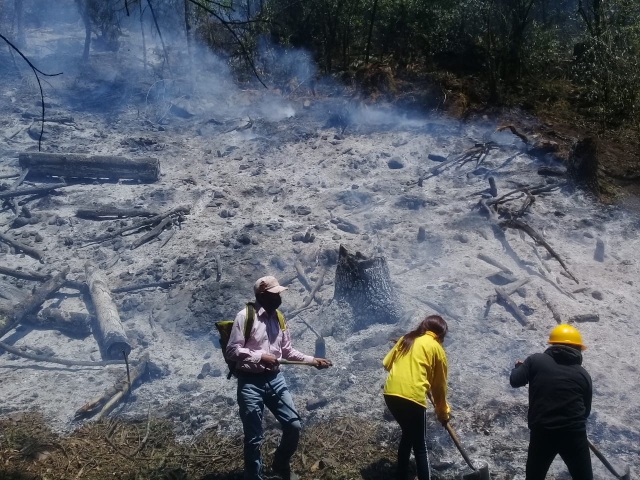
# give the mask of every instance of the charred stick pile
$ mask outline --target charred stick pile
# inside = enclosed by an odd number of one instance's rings
[[[130,393],[133,385],[147,377],[150,364],[148,354],[130,362],[128,358],[131,348],[104,272],[89,262],[85,265],[85,280],[72,280],[68,278],[69,267],[42,273],[19,268],[0,267],[0,274],[37,283],[30,294],[26,295],[19,288],[5,288],[13,292],[0,296],[9,300],[0,304],[0,339],[20,323],[34,328],[58,330],[71,337],[84,338],[93,333],[101,349],[104,361],[93,361],[59,358],[51,354],[29,353],[29,347],[16,348],[9,343],[0,341],[0,350],[31,360],[69,366],[83,366],[96,367],[114,364],[127,364],[126,376],[101,396],[79,410],[79,415],[88,416],[97,413],[99,418],[108,413],[116,404]],[[0,183],[0,200],[3,210],[13,216],[10,229],[38,223],[44,219],[44,214],[31,212],[27,205],[30,201],[44,197],[68,185],[66,179],[74,179],[75,184],[104,180],[128,180],[138,182],[153,182],[159,179],[160,167],[158,160],[149,158],[133,159],[123,157],[49,153],[20,153],[19,160],[22,172],[3,177],[14,179],[9,183]],[[130,248],[135,249],[156,238],[166,229],[180,224],[191,209],[187,206],[179,206],[164,212],[114,206],[99,206],[79,209],[77,218],[102,222],[111,220],[119,222],[118,228],[108,228],[107,232],[87,241],[91,245],[119,237],[135,235],[135,240],[130,243]],[[88,308],[90,313],[68,311],[58,303],[45,303],[54,296],[68,295],[59,291],[64,288],[70,288],[85,293],[93,308]],[[7,233],[0,233],[0,242],[8,244],[16,254],[22,253],[44,263],[46,258],[40,250]],[[119,286],[114,292],[128,292],[145,288],[169,287],[181,279],[175,278],[171,281]],[[50,177],[42,180],[42,184],[27,182],[27,186],[22,186],[28,176],[39,178]]]

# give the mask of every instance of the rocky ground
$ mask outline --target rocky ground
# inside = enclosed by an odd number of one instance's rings
[[[6,208],[0,215],[3,232],[45,252],[44,264],[0,244],[0,264],[45,273],[70,267],[69,279],[84,281],[84,264],[90,259],[102,268],[112,288],[145,282],[179,280],[172,288],[113,294],[136,358],[148,351],[160,374],[135,390],[135,400],[115,412],[123,418],[145,416],[150,405],[154,414],[173,419],[178,436],[186,440],[211,428],[230,435],[242,428],[236,414],[234,380],[226,380],[226,367],[217,343],[214,321],[232,318],[250,297],[253,281],[266,273],[289,279],[298,260],[312,284],[329,264],[315,303],[289,322],[296,348],[313,354],[316,338],[304,321],[323,334],[333,367],[325,372],[290,366],[283,369],[305,423],[312,424],[348,414],[395,428],[384,415],[381,389],[385,376],[380,364],[394,337],[412,328],[426,314],[438,312],[449,321],[450,333],[444,345],[449,359],[449,394],[454,426],[474,458],[487,460],[493,472],[505,478],[523,477],[528,433],[526,426],[527,390],[511,390],[507,378],[514,361],[544,349],[548,332],[556,323],[547,302],[564,322],[585,314],[590,321],[576,323],[587,346],[584,363],[594,380],[593,412],[588,425],[590,437],[618,464],[640,468],[640,421],[638,325],[638,215],[615,206],[604,206],[563,176],[540,176],[537,169],[552,163],[552,158],[532,155],[530,147],[508,131],[496,133],[497,122],[487,117],[463,123],[436,116],[407,117],[390,106],[356,103],[326,87],[317,98],[300,89],[292,95],[236,87],[201,84],[187,94],[169,82],[138,81],[119,69],[125,53],[95,54],[88,69],[48,80],[47,116],[72,116],[71,121],[46,124],[43,151],[158,157],[162,168],[160,181],[146,185],[123,181],[77,182],[28,204],[39,222],[12,229],[13,213]],[[73,412],[122,376],[123,367],[63,367],[0,354],[0,414],[36,409],[57,432],[69,432],[78,427]],[[386,257],[397,300],[405,315],[398,325],[375,324],[354,333],[345,332],[332,300],[335,268],[331,266],[340,245],[368,256]],[[37,149],[39,102],[26,72],[22,80],[13,73],[0,87],[0,176],[18,171],[17,153]],[[519,231],[508,229],[502,242],[477,204],[493,175],[500,195],[521,186],[558,182],[559,189],[538,197],[525,218],[563,259],[580,284],[569,278],[556,260]],[[169,239],[169,229],[156,240],[131,251],[136,234],[93,245],[90,240],[131,220],[95,221],[76,218],[76,210],[101,204],[162,212],[182,204],[192,209]],[[57,332],[20,326],[2,340],[25,351],[81,360],[101,360],[94,336],[78,339]],[[433,177],[429,171],[440,163],[427,155],[451,156],[486,141],[496,144],[481,164],[456,165]],[[495,287],[529,279],[512,297],[535,328],[524,328],[502,303],[484,308]],[[25,297],[36,283],[0,275],[0,300],[7,306]],[[431,446],[435,460],[462,463],[446,433],[433,421]],[[86,312],[90,302],[75,290],[64,289],[49,302],[69,311]],[[309,292],[296,278],[283,298],[285,315],[299,307]],[[55,71],[56,57],[34,47],[33,55]],[[480,253],[498,260],[512,272],[512,278],[479,258]],[[556,479],[569,476],[558,459],[550,472]],[[597,478],[609,475],[593,458]],[[424,227],[425,241],[418,241],[418,227]],[[211,367],[203,378],[197,378],[206,363]]]

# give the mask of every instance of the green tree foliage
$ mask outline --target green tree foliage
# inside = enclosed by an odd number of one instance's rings
[[[608,125],[640,117],[640,2],[636,0],[65,0],[76,4],[87,29],[84,57],[89,57],[90,48],[117,46],[123,17],[127,15],[143,15],[148,34],[171,39],[163,49],[165,67],[182,59],[176,54],[170,63],[167,51],[176,38],[186,42],[189,62],[195,50],[191,42],[196,40],[207,45],[228,61],[234,70],[247,78],[265,75],[280,86],[293,76],[301,83],[314,72],[301,72],[298,67],[302,62],[289,47],[301,48],[323,74],[340,74],[341,78],[357,80],[359,72],[367,68],[375,69],[382,76],[438,72],[457,77],[466,77],[482,84],[488,100],[496,102],[514,92],[522,92],[534,84],[541,88],[559,82],[570,84],[578,107]],[[0,16],[10,31],[16,32],[22,11],[26,26],[38,3],[46,0],[0,0]]]

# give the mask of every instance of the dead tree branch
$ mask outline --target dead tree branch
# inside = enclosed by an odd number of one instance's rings
[[[171,68],[169,62],[168,56],[165,45],[159,25],[152,5],[151,0],[146,0],[148,5],[157,31],[162,45],[163,51],[163,55],[165,59],[166,64],[169,71],[170,75],[172,75]]]
[[[43,91],[40,79],[39,74],[50,77],[61,75],[63,72],[58,73],[54,74],[47,74],[36,68],[24,54],[5,37],[0,33],[0,38],[8,44],[10,48],[14,50],[22,57],[32,70],[37,80],[40,92],[41,98],[41,107],[42,111],[41,118],[41,130],[40,135],[38,141],[38,150],[41,151],[41,143],[44,131],[45,113],[45,103],[44,98]]]
[[[480,204],[485,211],[489,214],[489,220],[495,228],[503,229],[510,228],[521,230],[532,238],[536,244],[542,245],[550,254],[554,258],[558,261],[568,275],[577,283],[580,283],[577,279],[569,270],[565,263],[559,255],[539,233],[526,223],[516,218],[503,219],[499,219],[497,211],[487,204],[486,200],[481,200]]]
[[[52,356],[45,356],[28,353],[0,341],[0,349],[4,350],[15,355],[28,359],[41,362],[45,362],[69,366],[77,366],[98,367],[118,364],[122,364],[125,362],[121,360],[100,361],[102,362],[83,361],[63,359]]]
[[[21,251],[27,255],[32,257],[44,264],[44,255],[38,250],[32,247],[23,244],[4,235],[5,234],[0,233],[0,241],[1,241],[13,247],[18,251]]]
[[[223,19],[220,14],[195,0],[187,0],[191,3],[201,8],[216,18],[223,26],[232,35],[239,46],[247,63],[248,63],[258,81],[266,88],[268,88],[258,73],[254,63],[244,43],[240,38],[231,25],[239,23],[237,22],[230,22]]]

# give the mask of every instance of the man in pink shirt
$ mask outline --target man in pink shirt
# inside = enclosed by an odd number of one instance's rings
[[[290,459],[297,449],[301,425],[299,417],[283,376],[279,370],[279,359],[313,362],[318,369],[327,368],[329,364],[328,360],[315,358],[301,353],[292,347],[289,329],[285,326],[277,310],[281,303],[280,293],[288,289],[279,285],[276,277],[268,276],[259,279],[254,286],[256,302],[236,315],[226,350],[227,359],[236,362],[234,373],[238,380],[237,396],[244,433],[244,446],[245,480],[262,480],[262,464],[260,446],[263,439],[263,430],[262,425],[264,406],[268,407],[281,424],[283,431],[282,439],[276,451],[272,468],[284,480],[295,480],[299,478],[290,468]],[[245,332],[247,311],[254,317],[250,332]]]

